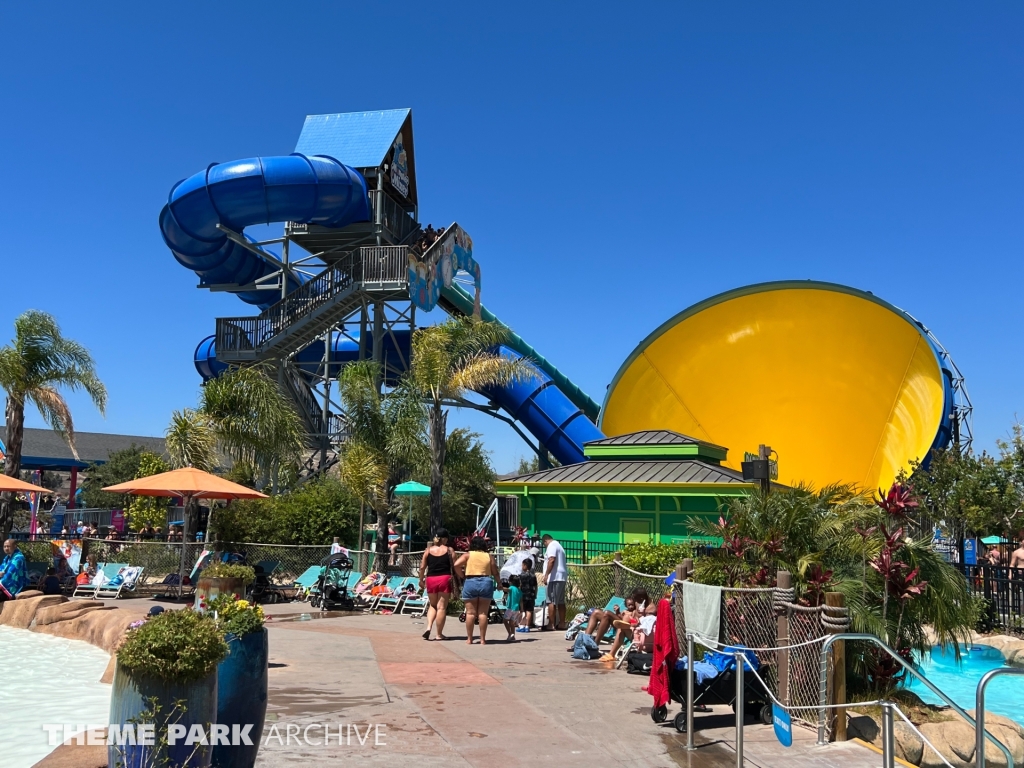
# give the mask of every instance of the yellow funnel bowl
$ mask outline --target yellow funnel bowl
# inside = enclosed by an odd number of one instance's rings
[[[926,460],[931,448],[948,442],[952,394],[936,351],[923,330],[907,314],[868,293],[838,285],[806,281],[753,285],[713,297],[678,314],[645,339],[622,365],[611,384],[601,414],[600,427],[609,436],[650,429],[670,429],[729,448],[728,466],[739,469],[745,451],[756,452],[759,443],[769,444],[778,454],[779,480],[789,485],[803,481],[817,487],[836,482],[853,482],[868,490],[886,486],[913,460]]]

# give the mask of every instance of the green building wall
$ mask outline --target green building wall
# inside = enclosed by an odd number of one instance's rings
[[[557,538],[574,541],[584,540],[597,543],[624,544],[632,540],[648,540],[652,543],[674,543],[701,537],[692,534],[687,522],[696,517],[717,519],[721,500],[713,496],[620,495],[545,494],[534,491],[527,495],[520,495],[520,524],[536,534],[548,533]]]

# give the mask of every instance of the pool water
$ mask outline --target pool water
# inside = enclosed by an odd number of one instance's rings
[[[975,645],[961,650],[961,664],[957,663],[952,648],[935,647],[930,655],[926,655],[920,662],[920,672],[965,710],[975,709],[977,686],[985,672],[1004,666],[1003,655],[991,646]],[[994,680],[986,687],[985,711],[1006,716],[1024,724],[1024,688],[1019,677],[1006,676]],[[945,703],[916,679],[912,679],[906,687],[921,697],[926,703],[940,705]]]
[[[106,724],[109,720],[110,685],[98,683],[109,661],[107,653],[85,642],[55,637],[0,625],[0,658],[3,664],[3,679],[0,690],[0,763],[6,768],[29,768],[56,748],[48,744],[49,734],[41,727],[45,724]]]

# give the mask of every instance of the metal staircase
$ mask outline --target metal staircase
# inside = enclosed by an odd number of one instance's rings
[[[254,317],[218,318],[216,322],[216,352],[219,360],[231,364],[283,359],[308,345],[361,307],[365,301],[378,301],[408,289],[408,246],[364,246],[340,259],[299,288]]]

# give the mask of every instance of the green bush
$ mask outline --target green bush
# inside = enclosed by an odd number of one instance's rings
[[[264,615],[261,607],[246,600],[236,600],[231,595],[221,594],[211,600],[207,606],[207,612],[216,614],[217,620],[225,634],[240,637],[246,634],[260,631],[264,625]]]
[[[228,563],[218,562],[210,565],[203,569],[200,577],[207,578],[241,579],[245,585],[255,582],[255,571],[253,567],[234,563]]]
[[[671,544],[630,543],[624,546],[620,553],[621,564],[640,573],[659,576],[669,574],[686,558],[692,558],[694,554],[694,544],[687,542]],[[596,562],[610,562],[615,559],[615,555],[609,554],[598,557]]]
[[[228,648],[221,629],[212,617],[188,609],[165,611],[145,621],[141,626],[130,630],[117,652],[118,665],[137,676],[148,676],[175,682],[201,680],[211,673],[228,654]]]

